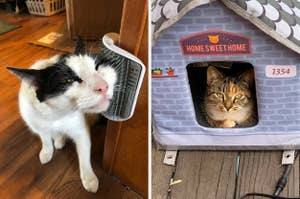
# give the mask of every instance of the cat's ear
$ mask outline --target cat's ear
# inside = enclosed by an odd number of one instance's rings
[[[244,84],[248,86],[246,87],[250,87],[249,88],[253,85],[254,79],[254,73],[253,69],[249,69],[251,70],[248,70],[243,73],[239,76],[239,81]]]
[[[85,45],[80,36],[78,36],[77,40],[74,54],[78,55],[80,54],[84,54],[85,52]]]
[[[223,74],[214,67],[213,66],[209,66],[207,70],[207,85],[211,85],[214,82],[223,78]]]
[[[8,70],[14,74],[20,79],[25,82],[33,86],[37,86],[37,81],[40,76],[40,70],[28,69],[24,69],[9,67],[7,67]]]

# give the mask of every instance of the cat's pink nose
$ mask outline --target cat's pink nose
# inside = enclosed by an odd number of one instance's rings
[[[101,94],[106,94],[106,93],[108,89],[108,85],[106,81],[102,80],[101,80],[97,82],[94,88],[94,91]]]

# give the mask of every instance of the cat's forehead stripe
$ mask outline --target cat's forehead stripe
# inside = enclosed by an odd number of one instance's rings
[[[240,89],[231,81],[230,80],[228,87],[229,87],[228,94],[229,97],[233,97],[237,92],[240,92]]]

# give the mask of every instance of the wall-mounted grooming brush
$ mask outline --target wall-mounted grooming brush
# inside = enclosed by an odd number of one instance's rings
[[[111,120],[118,121],[122,121],[127,120],[132,117],[134,112],[139,92],[141,86],[145,71],[145,67],[143,63],[136,57],[130,53],[122,49],[114,44],[118,41],[119,35],[115,33],[108,33],[102,38],[102,42],[100,42],[100,53],[98,57],[100,63],[108,64],[116,70],[117,74],[117,80],[113,96],[110,107],[106,112],[102,113],[105,117]]]

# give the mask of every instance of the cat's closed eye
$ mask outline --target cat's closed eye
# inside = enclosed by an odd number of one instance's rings
[[[72,83],[76,81],[80,83],[83,81],[83,80],[78,77],[74,77],[76,78],[69,78],[65,80],[65,83]]]

